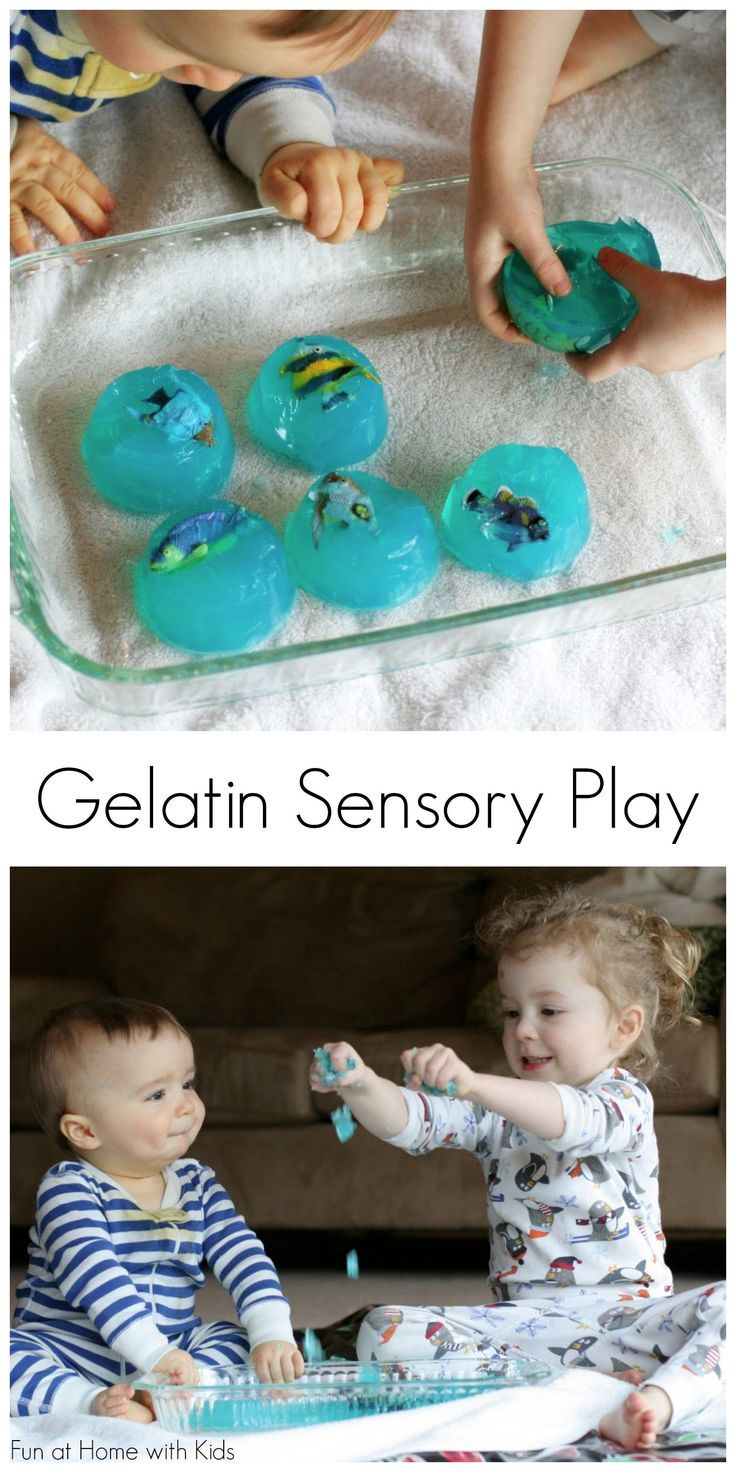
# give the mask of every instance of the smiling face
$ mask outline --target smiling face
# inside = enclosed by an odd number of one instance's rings
[[[509,1065],[516,1076],[581,1087],[622,1056],[640,1033],[643,1017],[641,1008],[635,1005],[616,1016],[603,992],[590,981],[590,966],[583,950],[561,943],[502,957],[499,964],[499,988],[504,1019],[503,1046]]]
[[[145,1178],[156,1175],[168,1164],[188,1153],[203,1124],[205,1109],[195,1090],[195,1073],[192,1046],[187,1036],[167,1025],[153,1038],[142,1033],[127,1041],[96,1036],[85,1043],[82,1066],[69,1092],[76,1108],[63,1116],[59,1125],[75,1151],[114,1178]]]
[[[232,86],[244,75],[292,78],[332,71],[359,57],[376,39],[377,29],[368,12],[345,33],[340,29],[284,38],[268,34],[268,22],[289,12],[250,11],[103,10],[73,12],[89,44],[117,68],[136,73],[157,73],[172,81],[220,91]]]

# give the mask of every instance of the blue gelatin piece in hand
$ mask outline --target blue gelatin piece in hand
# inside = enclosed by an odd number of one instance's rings
[[[164,642],[196,653],[239,652],[264,641],[281,625],[293,606],[295,591],[278,534],[266,519],[227,500],[197,506],[173,515],[158,527],[135,569],[135,601],[140,618]]]
[[[634,219],[619,219],[613,224],[574,220],[551,225],[546,233],[571,279],[573,291],[561,298],[547,294],[518,250],[505,257],[501,275],[501,288],[509,312],[516,326],[533,341],[554,351],[565,352],[592,352],[609,343],[629,325],[638,310],[634,297],[598,265],[597,254],[604,247],[612,247],[651,267],[661,269],[661,261],[654,238],[646,228]]]
[[[295,512],[287,518],[284,535],[287,559],[295,582],[328,603],[355,609],[372,610],[397,606],[420,594],[436,574],[439,560],[439,542],[431,517],[420,497],[360,470],[349,475],[334,470],[315,482]]]
[[[526,582],[568,569],[590,536],[590,516],[585,482],[573,460],[559,448],[506,444],[483,453],[452,485],[443,508],[441,530],[443,542],[454,556],[471,568]]]
[[[81,453],[93,484],[102,496],[125,509],[148,514],[173,510],[203,497],[216,496],[224,488],[232,468],[234,453],[233,435],[217,393],[199,374],[164,364],[131,371],[112,381],[98,399],[82,439]]]
[[[250,433],[262,445],[296,464],[317,471],[326,471],[337,465],[351,466],[370,458],[384,441],[388,426],[387,408],[381,380],[372,363],[361,351],[342,338],[316,335],[286,341],[265,360],[247,398],[246,414]]]

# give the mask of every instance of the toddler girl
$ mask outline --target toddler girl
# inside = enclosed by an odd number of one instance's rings
[[[656,1034],[678,1021],[701,951],[694,936],[639,908],[594,902],[567,890],[549,896],[513,899],[479,925],[479,935],[497,956],[505,1056],[514,1078],[476,1074],[447,1046],[408,1048],[402,1055],[408,1088],[377,1076],[348,1043],[325,1044],[340,1079],[335,1087],[361,1124],[385,1141],[417,1156],[439,1147],[469,1150],[477,1156],[485,1175],[490,1229],[490,1281],[494,1302],[484,1306],[441,1308],[394,1306],[371,1311],[360,1328],[357,1353],[361,1359],[403,1360],[482,1352],[497,1347],[528,1352],[553,1367],[585,1366],[644,1379],[640,1391],[622,1390],[621,1405],[602,1419],[599,1432],[630,1450],[651,1446],[659,1430],[680,1422],[713,1398],[720,1388],[725,1356],[725,1285],[717,1284],[673,1297],[658,1203],[658,1159],[651,1094],[644,1081],[657,1069]],[[311,1073],[312,1088],[324,1092],[317,1063]]]
[[[39,1122],[71,1158],[49,1169],[39,1187],[27,1276],[18,1289],[10,1356],[12,1413],[86,1413],[150,1422],[154,1418],[146,1392],[134,1393],[130,1380],[155,1369],[181,1385],[198,1382],[198,1365],[231,1366],[249,1362],[263,1381],[293,1380],[304,1368],[292,1334],[289,1310],[272,1263],[211,1170],[188,1155],[205,1117],[196,1089],[193,1049],[188,1034],[167,1010],[147,1003],[121,1000],[67,1006],[48,1015],[35,1042],[29,1066],[29,1084]],[[204,1284],[203,1262],[230,1293],[240,1322],[204,1323],[194,1312],[194,1292]]]

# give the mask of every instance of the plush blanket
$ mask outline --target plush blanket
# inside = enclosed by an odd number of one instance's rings
[[[713,728],[723,724],[723,605],[711,604],[619,625],[387,675],[342,682],[329,689],[303,689],[236,705],[137,720],[148,729],[678,729]],[[724,199],[724,32],[718,28],[550,111],[536,148],[538,160],[601,154],[657,164],[687,185],[707,203],[715,236],[722,238]],[[482,17],[480,11],[403,11],[372,52],[329,80],[339,108],[338,137],[377,153],[400,155],[412,180],[464,172],[468,163],[468,132]],[[164,83],[132,100],[108,106],[83,123],[64,125],[58,132],[106,180],[118,199],[114,228],[120,232],[236,211],[256,204],[253,187],[214,151],[180,89]],[[104,729],[121,725],[120,719],[88,708],[70,694],[28,631],[14,629],[12,720],[17,729]],[[704,435],[712,409],[705,370],[677,377],[684,423],[692,436]],[[179,149],[155,147],[159,136],[178,136]]]

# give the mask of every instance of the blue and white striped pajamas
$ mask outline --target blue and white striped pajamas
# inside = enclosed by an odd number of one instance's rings
[[[186,1158],[165,1169],[165,1190],[161,1208],[149,1212],[133,1201],[113,1179],[88,1164],[70,1160],[53,1167],[45,1176],[38,1191],[36,1221],[30,1237],[28,1274],[17,1291],[17,1305],[11,1337],[11,1403],[14,1415],[51,1411],[88,1412],[99,1389],[152,1369],[170,1348],[180,1347],[205,1364],[242,1363],[251,1347],[273,1338],[293,1342],[289,1311],[274,1266],[210,1169]],[[194,1311],[194,1293],[204,1282],[203,1261],[231,1295],[241,1324],[203,1324]]]

